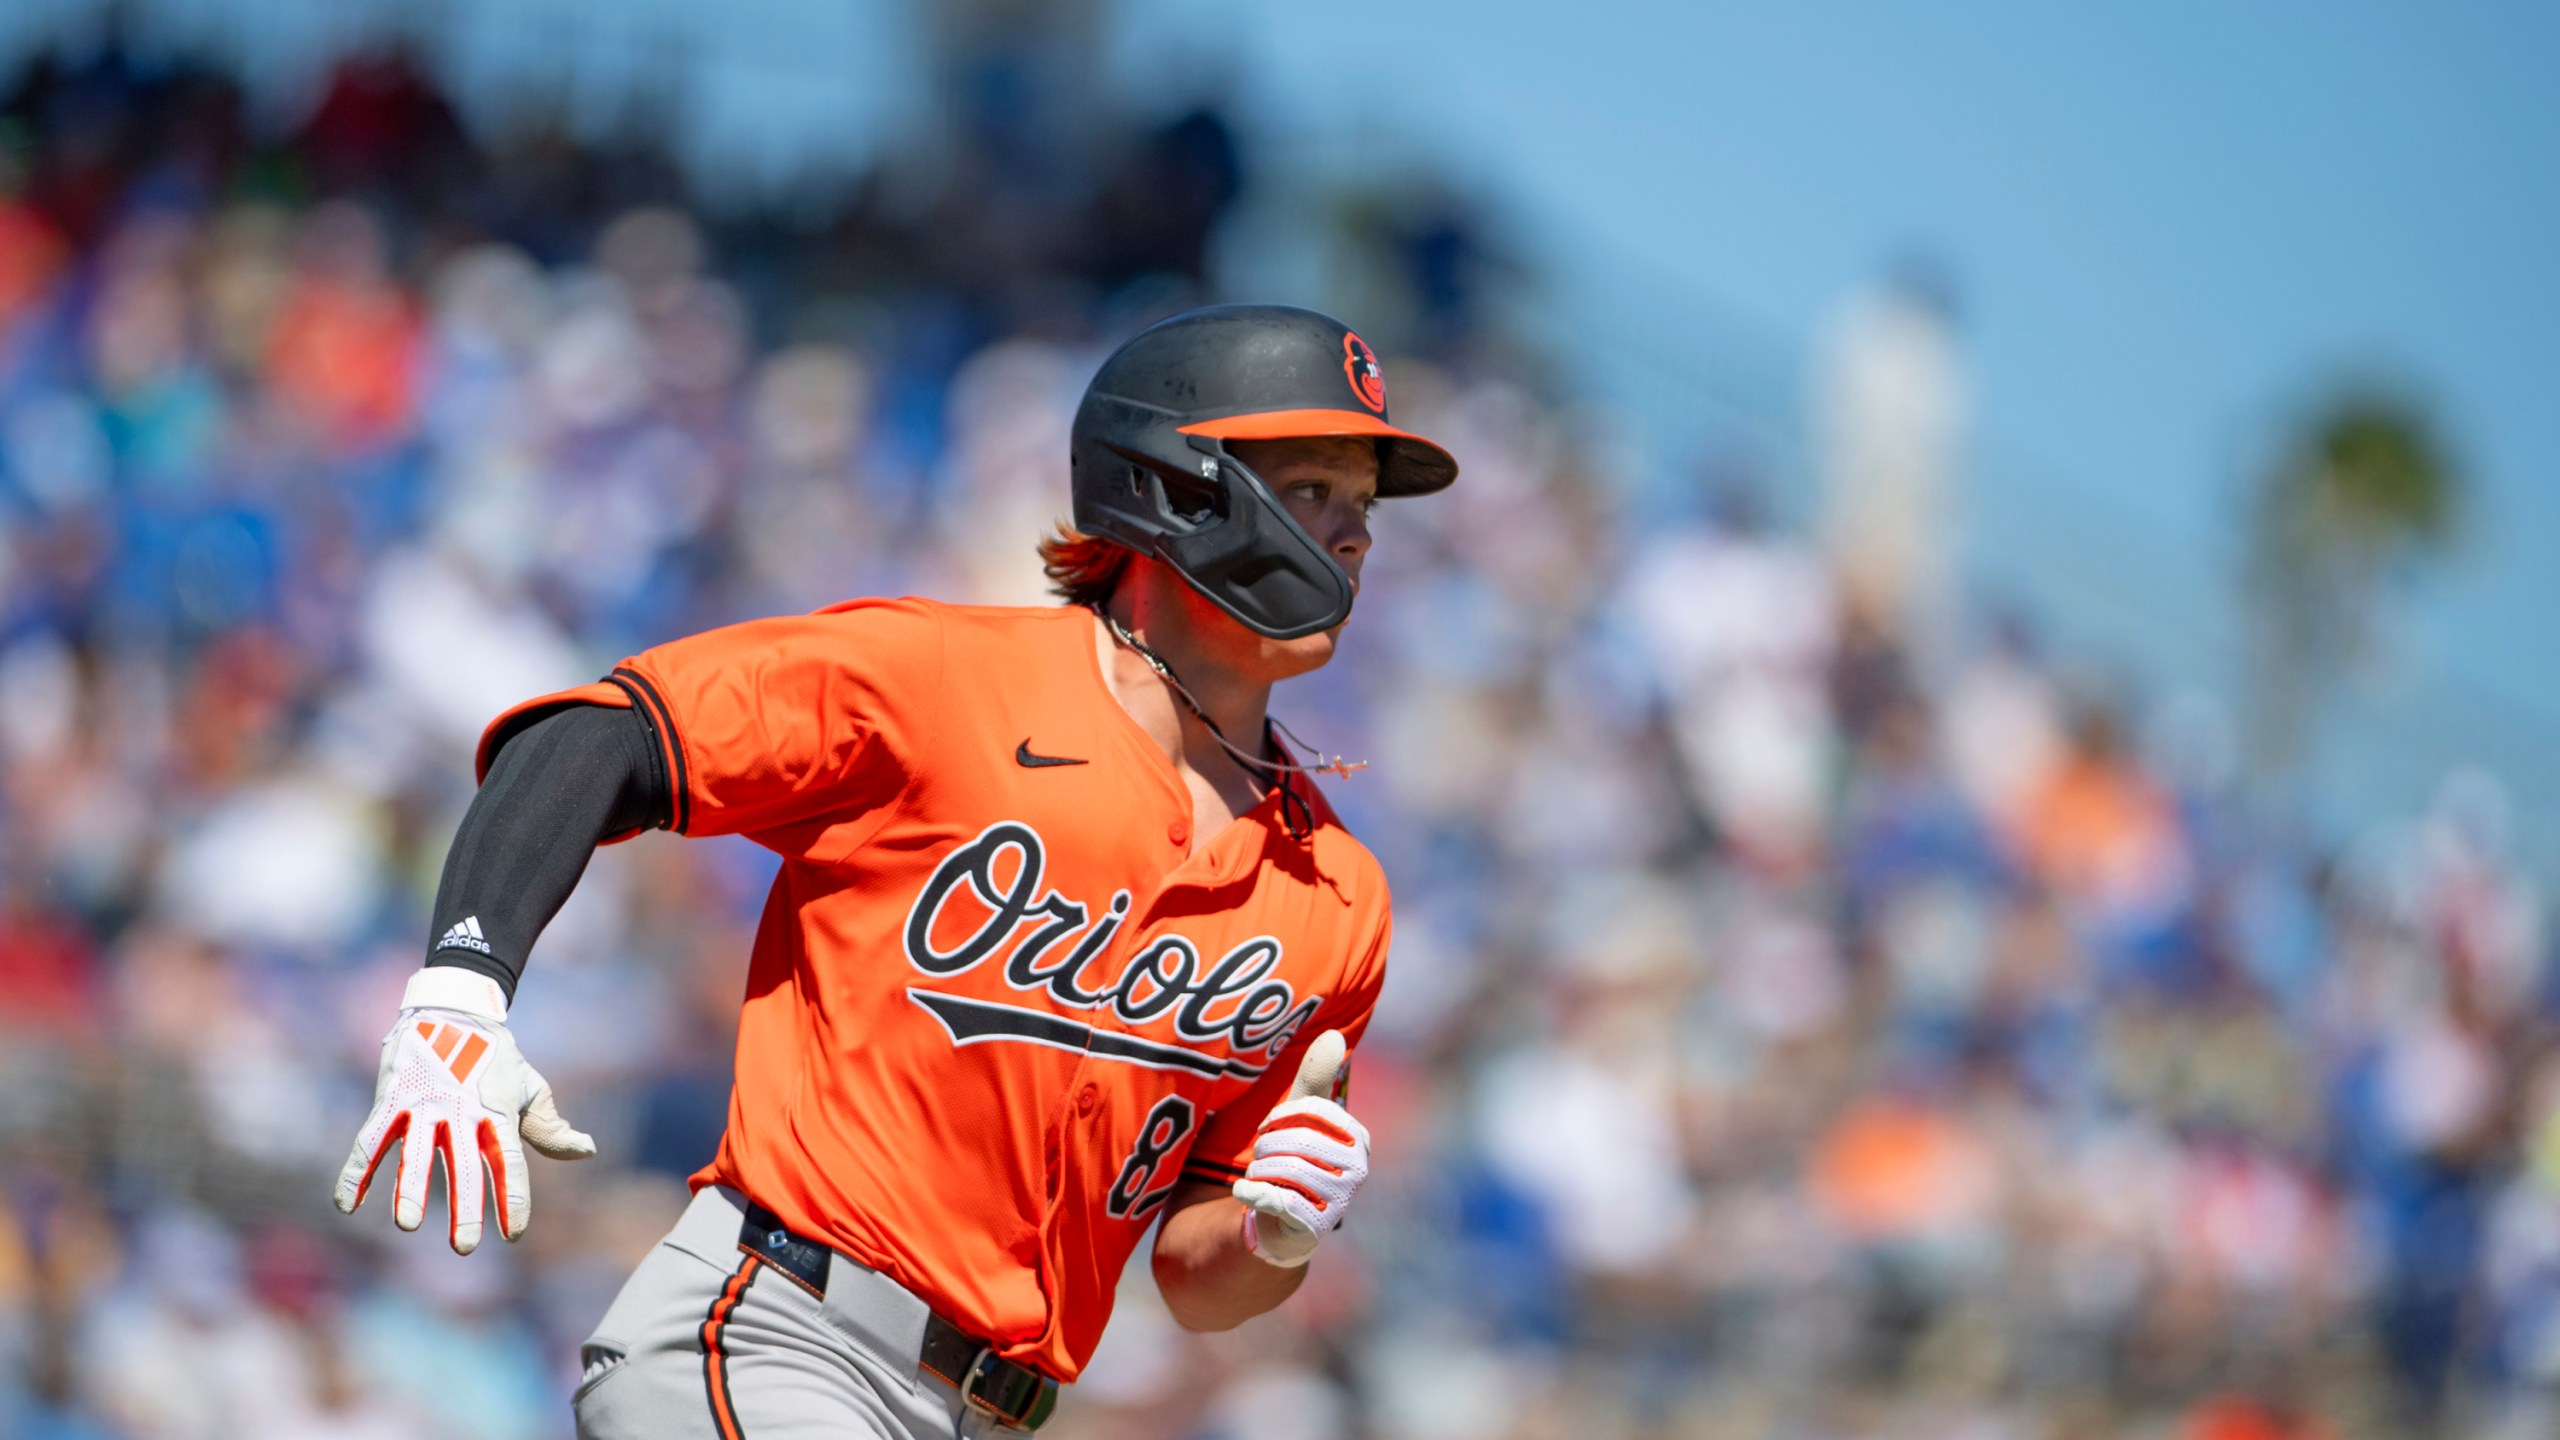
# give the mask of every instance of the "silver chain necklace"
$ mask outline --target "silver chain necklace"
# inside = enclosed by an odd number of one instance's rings
[[[1267,776],[1276,785],[1282,773],[1331,774],[1345,778],[1368,767],[1367,761],[1352,761],[1338,755],[1310,767],[1251,756],[1232,743],[1179,678],[1169,662],[1133,634],[1116,618],[1097,605],[1090,608],[1106,625],[1115,640],[1145,660],[1202,723],[1219,745],[1238,762]],[[1275,718],[1266,715],[1265,725],[1309,754],[1319,755],[1323,752],[1303,741]]]

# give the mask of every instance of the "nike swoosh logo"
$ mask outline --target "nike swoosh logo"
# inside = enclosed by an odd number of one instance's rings
[[[1037,755],[1029,750],[1027,737],[1018,747],[1014,758],[1019,765],[1028,768],[1035,768],[1055,766],[1082,765],[1089,762],[1085,759]]]

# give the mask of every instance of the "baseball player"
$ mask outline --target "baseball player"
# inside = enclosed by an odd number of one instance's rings
[[[1303,309],[1235,305],[1187,312],[1146,330],[1103,363],[1073,421],[1072,528],[1041,544],[1063,607],[998,608],[873,599],[710,631],[631,656],[603,681],[518,705],[490,724],[477,756],[482,785],[450,850],[435,906],[433,946],[382,1049],[376,1102],[338,1181],[336,1203],[351,1212],[389,1159],[399,1226],[421,1225],[433,1161],[443,1162],[455,1250],[479,1243],[486,1183],[510,1240],[531,1217],[524,1144],[557,1159],[592,1154],[504,1026],[528,952],[598,846],[647,830],[747,835],[783,857],[750,958],[727,1131],[677,1226],[634,1273],[583,1348],[577,1430],[593,1440],[962,1435],[1037,1428],[1095,1350],[1129,1252],[1154,1223],[1153,1273],[1175,1318],[1192,1329],[1227,1329],[1284,1301],[1368,1172],[1368,1135],[1340,1102],[1339,1077],[1379,995],[1391,923],[1378,864],[1340,825],[1265,709],[1274,682],[1326,664],[1353,603],[1376,499],[1440,491],[1458,468],[1443,448],[1391,425],[1377,359],[1342,323]]]

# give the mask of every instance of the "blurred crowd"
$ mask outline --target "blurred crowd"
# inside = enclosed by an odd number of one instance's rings
[[[1920,605],[1728,481],[1640,506],[1592,436],[1475,338],[1445,228],[1388,237],[1403,334],[1383,336],[1398,416],[1462,458],[1446,497],[1389,506],[1341,664],[1283,690],[1277,711],[1318,744],[1375,762],[1327,789],[1397,888],[1392,977],[1353,1084],[1380,1161],[1358,1215],[1289,1307],[1228,1337],[1179,1333],[1137,1266],[1105,1346],[1050,1432],[1071,1437],[2175,1437],[2180,1440],[2547,1433],[2560,1426],[2560,985],[2496,781],[2458,772],[2425,813],[2340,844],[2250,807],[2210,707],[2150,704],[2041,649],[2027,619]],[[705,219],[661,145],[581,143],[539,120],[478,134],[421,68],[394,54],[349,59],[286,132],[263,133],[234,79],[114,49],[38,60],[0,95],[0,1433],[30,1440],[494,1440],[566,1434],[577,1343],[674,1212],[720,1129],[743,960],[773,861],[746,842],[652,838],[604,852],[535,955],[513,1024],[603,1158],[538,1168],[532,1235],[464,1259],[324,1199],[359,1119],[488,717],[677,633],[872,592],[1039,604],[1033,538],[1064,509],[1066,421],[1109,342],[1213,291],[1212,244],[1253,180],[1245,146],[1214,110],[1099,127],[1063,153],[990,82],[933,155],[937,184],[850,183],[826,203]]]

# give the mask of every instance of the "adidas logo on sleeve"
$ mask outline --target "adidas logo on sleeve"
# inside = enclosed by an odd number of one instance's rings
[[[434,950],[460,949],[493,956],[493,949],[484,936],[479,922],[474,914],[448,928],[435,946]]]

